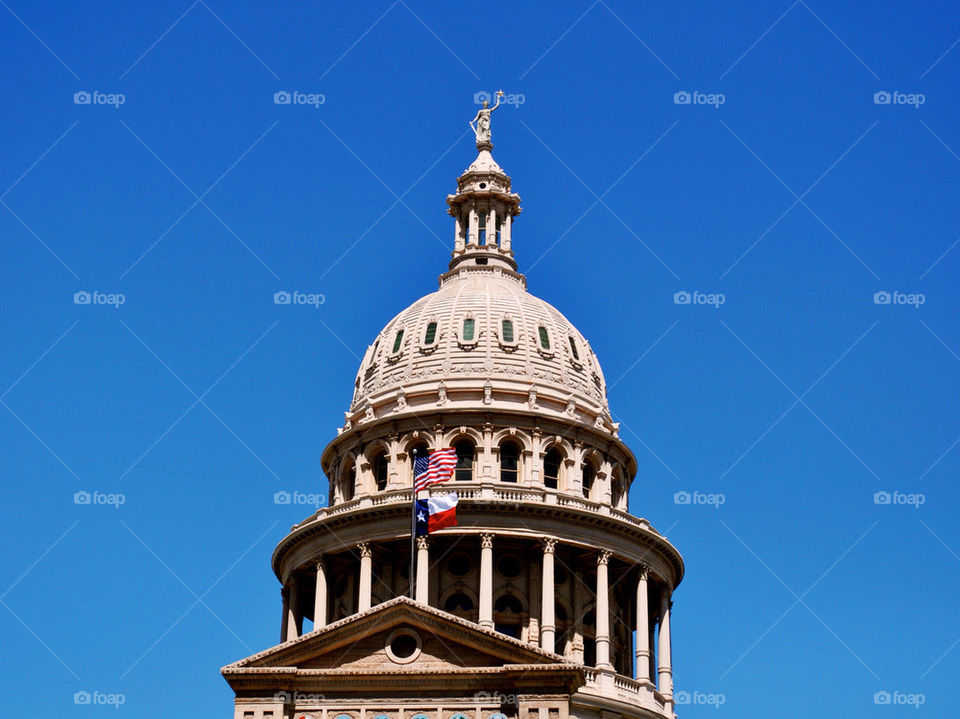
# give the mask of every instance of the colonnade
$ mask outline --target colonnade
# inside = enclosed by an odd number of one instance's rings
[[[654,599],[659,605],[653,627],[650,621],[650,571],[645,565],[639,565],[636,575],[635,596],[635,644],[634,678],[639,682],[654,684],[666,701],[672,701],[671,610],[671,588],[664,584]],[[535,634],[530,640],[546,651],[557,652],[555,563],[558,540],[547,538],[542,541],[542,560],[539,567],[540,605],[538,636],[536,622],[530,622]],[[610,594],[609,562],[613,554],[607,550],[598,550],[595,556],[596,566],[596,621],[595,630],[596,668],[613,673],[614,667],[611,661]],[[490,629],[494,628],[493,604],[494,572],[494,533],[481,533],[478,625]],[[291,574],[282,590],[283,604],[282,641],[295,640],[302,632],[303,613],[299,604],[299,591],[296,574]],[[369,542],[361,542],[355,548],[360,560],[357,603],[359,612],[371,609],[373,574],[372,548]],[[315,630],[328,624],[328,581],[326,564],[322,558],[316,562],[316,582],[313,614]],[[417,544],[416,602],[429,604],[429,537],[418,537]],[[651,654],[656,635],[656,667],[652,667]]]

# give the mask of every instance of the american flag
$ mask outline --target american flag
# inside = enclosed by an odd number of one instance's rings
[[[453,447],[433,451],[427,456],[417,456],[414,461],[414,494],[434,484],[447,481],[452,477],[457,461],[456,451]]]

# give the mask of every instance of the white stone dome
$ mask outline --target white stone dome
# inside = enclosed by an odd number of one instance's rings
[[[440,289],[418,300],[395,316],[370,344],[356,378],[355,390],[348,420],[361,421],[384,415],[383,408],[392,413],[444,406],[523,405],[524,410],[546,410],[614,432],[607,405],[605,384],[601,366],[587,340],[559,310],[526,291],[524,277],[503,267],[461,265],[442,277]]]

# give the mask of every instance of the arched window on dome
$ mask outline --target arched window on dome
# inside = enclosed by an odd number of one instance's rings
[[[550,340],[548,329],[544,326],[540,325],[538,329],[540,348],[544,350],[550,350],[551,345]]]
[[[506,441],[501,444],[499,449],[500,467],[500,482],[518,483],[520,464],[520,449],[518,445],[511,441]]]
[[[544,467],[543,474],[545,487],[551,489],[558,489],[560,482],[560,475],[563,457],[560,451],[556,447],[552,447],[544,456]]]
[[[349,460],[341,470],[339,481],[340,487],[340,492],[341,500],[346,502],[352,500],[355,492],[356,480],[356,467],[353,460]]]
[[[471,317],[463,319],[462,334],[461,339],[465,342],[470,342],[474,341],[475,335],[475,320]]]
[[[574,361],[579,362],[580,359],[578,349],[574,338],[571,334],[568,338],[572,357]]]
[[[374,477],[377,490],[382,491],[386,489],[388,479],[389,459],[386,452],[380,452],[374,458],[372,464]]]
[[[513,322],[508,319],[503,319],[501,325],[501,337],[504,343],[514,343],[514,329]]]
[[[457,460],[454,477],[455,481],[472,481],[474,472],[475,446],[472,440],[464,438],[455,442],[453,445],[456,451]]]
[[[582,463],[582,477],[581,481],[583,496],[587,498],[591,497],[593,487],[596,476],[596,467],[593,461],[588,458]]]
[[[424,345],[428,346],[432,346],[436,340],[437,326],[437,322],[430,322],[427,326],[425,331],[424,338]]]
[[[392,354],[397,354],[401,350],[404,333],[404,329],[401,329],[396,332],[392,349]]]

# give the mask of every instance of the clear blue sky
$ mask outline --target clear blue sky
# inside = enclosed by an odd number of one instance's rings
[[[640,462],[630,508],[668,534],[686,557],[688,574],[675,596],[674,652],[677,690],[724,695],[723,707],[679,707],[684,716],[790,717],[958,715],[960,551],[958,512],[960,349],[958,302],[960,196],[960,15],[954,3],[698,2],[446,3],[5,2],[0,9],[5,70],[0,77],[0,237],[3,241],[0,376],[0,471],[3,477],[0,641],[6,658],[1,687],[8,712],[115,716],[113,708],[75,707],[74,691],[124,694],[127,716],[168,716],[186,703],[192,716],[230,716],[231,696],[218,667],[276,642],[281,595],[268,563],[273,546],[309,508],[273,504],[275,491],[325,492],[319,454],[343,418],[359,356],[390,316],[434,287],[448,259],[453,229],[443,201],[475,152],[468,131],[475,91],[503,89],[525,99],[493,115],[495,154],[524,200],[513,244],[532,291],[559,307],[589,337],[605,368],[613,410]],[[322,307],[274,305],[278,290],[324,294]],[[74,504],[77,491],[124,494],[120,508]],[[874,694],[923,694],[921,709],[874,705]],[[323,105],[275,105],[278,91],[323,94]],[[123,306],[73,304],[79,291],[124,295]],[[680,291],[724,295],[722,306],[673,304]],[[923,506],[874,504],[878,491],[923,495]],[[74,104],[75,92],[123,93],[124,104]],[[722,93],[723,104],[674,104],[675,92]],[[683,491],[724,495],[722,507],[675,503]],[[923,294],[923,305],[873,303],[875,292]],[[923,104],[874,103],[877,92],[920,94]]]

